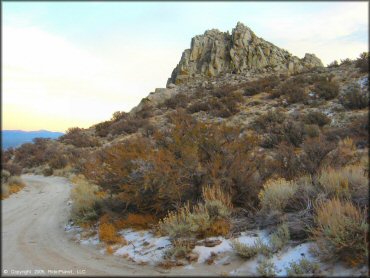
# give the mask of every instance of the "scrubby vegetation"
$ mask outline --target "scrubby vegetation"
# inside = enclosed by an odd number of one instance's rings
[[[15,193],[16,193],[23,189],[25,185],[19,176],[12,176],[10,172],[6,170],[2,170],[1,173],[1,199],[4,199]]]
[[[368,103],[368,94],[363,71],[368,69],[368,58],[365,54],[355,61],[347,60],[331,64],[329,68],[317,69],[293,75],[262,75],[254,79],[229,80],[228,82],[211,79],[204,83],[195,83],[182,88],[181,92],[153,106],[147,98],[142,100],[142,109],[133,113],[115,112],[110,120],[95,125],[88,129],[72,128],[58,140],[36,139],[31,143],[2,152],[2,197],[11,192],[10,177],[20,175],[24,171],[49,175],[64,175],[72,178],[72,218],[79,225],[96,226],[100,240],[107,244],[107,252],[112,253],[114,243],[126,244],[118,234],[121,229],[132,228],[136,230],[151,229],[161,235],[169,236],[173,246],[166,254],[167,260],[187,258],[197,240],[215,236],[232,238],[244,229],[265,229],[270,232],[268,245],[258,239],[251,247],[234,239],[232,245],[237,254],[246,259],[262,256],[267,258],[282,251],[292,240],[298,242],[310,240],[317,242],[321,259],[331,258],[354,265],[367,261],[367,240],[368,227],[366,216],[368,205],[368,114],[366,110]],[[288,273],[292,275],[317,274],[316,266],[303,259],[289,267]],[[263,261],[257,269],[263,275],[273,275],[276,269],[267,261]]]
[[[368,233],[367,212],[358,208],[349,201],[343,201],[337,198],[334,198],[318,206],[315,220],[317,227],[313,229],[312,233],[314,238],[318,245],[319,251],[319,255],[326,260],[344,260],[347,264],[356,265],[367,261],[368,255],[368,241],[367,237]]]

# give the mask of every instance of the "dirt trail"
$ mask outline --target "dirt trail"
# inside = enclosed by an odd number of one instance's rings
[[[191,269],[177,268],[168,271],[157,267],[136,265],[116,256],[103,255],[96,248],[79,244],[69,239],[63,228],[68,221],[70,209],[68,202],[71,186],[66,179],[58,177],[48,177],[29,175],[22,175],[23,180],[28,184],[22,191],[2,201],[2,276],[13,275],[19,276],[24,275],[31,276],[43,274],[49,276],[57,274],[65,276],[75,275],[84,276],[128,276],[139,275],[143,276],[184,275],[219,275],[223,272],[218,267],[205,265]]]

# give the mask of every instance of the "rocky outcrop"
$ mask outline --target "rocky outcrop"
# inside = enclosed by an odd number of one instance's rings
[[[171,76],[168,81],[167,85],[172,84],[179,84],[196,77],[210,77],[219,76],[226,73],[233,73],[237,74],[244,73],[254,73],[272,71],[276,71],[290,73],[300,72],[315,67],[323,67],[322,62],[313,54],[306,54],[302,60],[288,52],[256,36],[251,29],[238,22],[237,26],[232,31],[232,35],[228,32],[221,32],[216,29],[208,30],[202,35],[195,36],[191,42],[191,48],[184,51],[179,63],[173,71]]]

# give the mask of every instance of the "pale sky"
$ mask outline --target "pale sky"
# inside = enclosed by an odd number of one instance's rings
[[[351,2],[153,2],[2,2],[3,21],[2,28],[2,128],[8,129],[64,131],[72,126],[87,127],[110,118],[114,111],[129,111],[156,88],[165,87],[167,79],[180,59],[183,50],[190,47],[190,41],[193,36],[203,34],[205,30],[215,28],[221,31],[231,31],[239,20],[261,37],[301,58],[306,53],[315,53],[325,64],[345,58],[355,59],[361,52],[368,51],[368,1]]]

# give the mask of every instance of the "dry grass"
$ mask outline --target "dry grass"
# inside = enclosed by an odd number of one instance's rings
[[[170,237],[175,238],[193,236],[199,237],[223,235],[224,236],[228,234],[231,226],[228,217],[230,216],[232,207],[231,198],[227,193],[223,192],[219,186],[214,186],[212,187],[207,187],[203,188],[203,194],[204,203],[199,203],[196,205],[191,207],[189,203],[187,203],[176,211],[169,212],[166,217],[159,221],[158,225],[158,229],[161,234],[169,235]]]
[[[354,265],[367,262],[368,256],[368,243],[367,241],[368,225],[366,221],[366,210],[360,210],[350,202],[335,198],[324,203],[319,204],[316,210],[315,222],[317,226],[316,228],[312,229],[312,237],[317,243],[320,257],[324,260],[341,260],[349,264]]]
[[[2,189],[1,195],[1,199],[5,199],[9,197],[9,196],[18,192],[22,190],[25,186],[24,182],[22,181],[20,177],[16,176],[9,176],[8,178],[7,176],[6,182],[4,182],[2,181],[1,189]]]
[[[289,201],[294,195],[297,189],[296,183],[281,178],[280,179],[270,180],[265,183],[263,189],[259,192],[259,197],[263,211],[271,211],[275,210],[282,211]]]
[[[335,169],[329,168],[321,172],[318,178],[319,183],[321,187],[325,193],[328,197],[337,197],[343,199],[351,199],[355,202],[361,205],[366,205],[368,198],[368,180],[364,170],[361,165],[350,165],[340,169]]]
[[[88,222],[89,221],[96,220],[98,216],[96,209],[97,202],[100,198],[95,194],[99,191],[99,187],[97,185],[91,184],[82,176],[77,176],[72,179],[74,186],[71,192],[71,198],[73,202],[72,209],[72,218],[78,223]]]
[[[202,188],[202,195],[205,202],[210,201],[214,201],[216,200],[220,202],[226,207],[231,209],[232,207],[232,203],[230,195],[224,192],[219,185],[216,185],[212,186],[206,186]]]
[[[271,235],[270,240],[271,248],[273,252],[276,252],[282,249],[288,242],[290,238],[289,229],[287,224],[282,224],[277,228],[276,232],[275,232]]]

